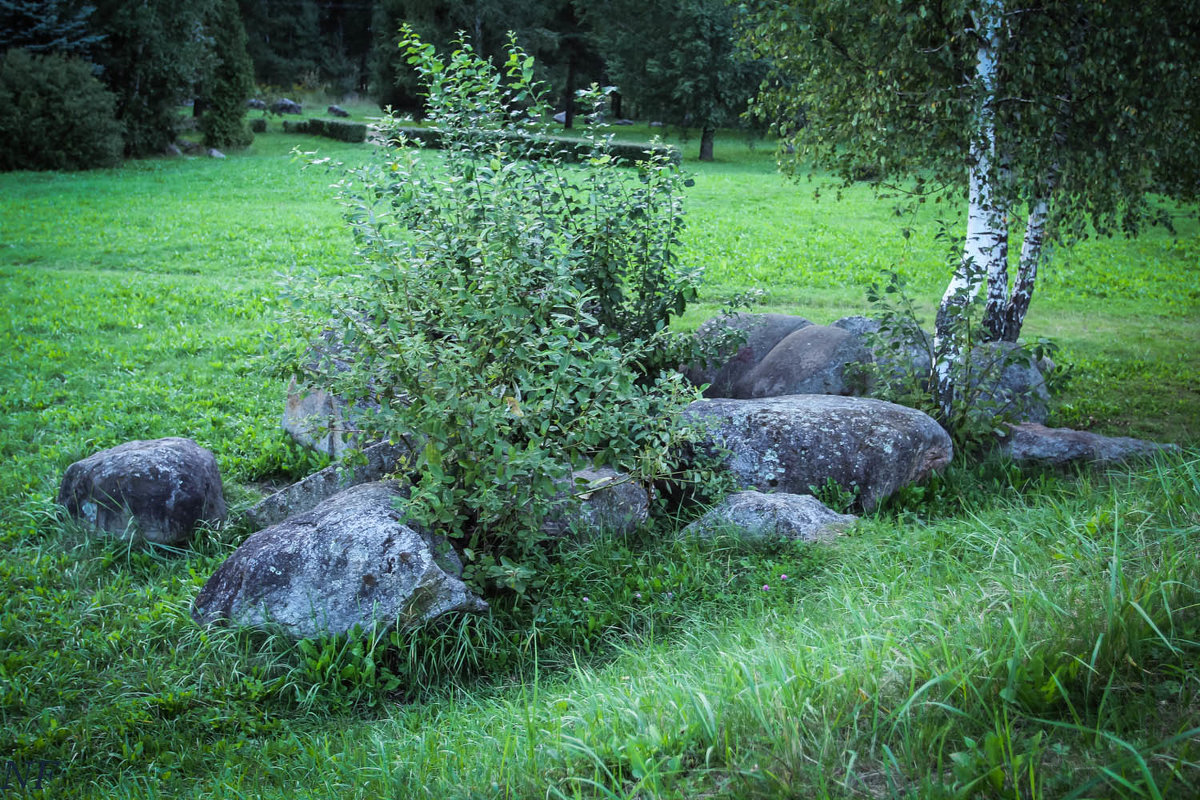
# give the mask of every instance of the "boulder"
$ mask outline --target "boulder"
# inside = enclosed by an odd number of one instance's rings
[[[571,478],[573,490],[564,492],[557,502],[557,507],[542,524],[542,532],[553,537],[560,537],[572,531],[585,536],[589,531],[604,530],[626,535],[632,532],[647,519],[649,511],[649,494],[646,489],[627,475],[606,467],[600,467],[573,471]]]
[[[1048,358],[1036,363],[1030,354],[1019,349],[1019,344],[1008,342],[990,342],[979,345],[972,350],[973,377],[970,383],[970,390],[979,403],[992,403],[995,415],[1006,414],[1008,418],[1021,422],[1044,423],[1048,417],[1050,397],[1044,375],[1054,369],[1054,364]]]
[[[223,159],[227,157],[220,151],[214,148],[208,148],[207,153],[208,157],[216,159]]]
[[[323,389],[303,387],[293,378],[288,387],[281,427],[298,443],[329,455],[332,460],[340,460],[348,450],[361,445],[356,435],[358,429],[354,419],[356,410],[362,410],[357,406],[348,406],[344,400]]]
[[[348,469],[335,463],[265,498],[246,512],[246,517],[256,530],[276,524],[294,515],[307,512],[344,489],[360,484],[379,480],[395,470],[401,461],[413,453],[411,442],[403,441],[398,443],[380,442],[365,448],[362,452],[365,462]]]
[[[255,110],[265,111],[267,109],[267,105],[263,100],[256,98],[251,98],[246,101],[247,108]]]
[[[1009,432],[1000,443],[1001,450],[1015,461],[1059,466],[1074,462],[1113,463],[1149,457],[1161,452],[1179,452],[1178,445],[1157,443],[1126,437],[1108,437],[1089,432],[1060,428],[1051,428],[1035,423],[1022,423],[1009,427]]]
[[[333,116],[341,118],[346,118],[350,116],[349,112],[337,105],[329,105],[326,112]]]
[[[932,364],[932,335],[914,326],[910,336],[897,336],[890,342],[876,343],[871,336],[878,333],[881,327],[879,320],[859,315],[838,319],[829,326],[842,329],[857,337],[869,351],[870,360],[877,365],[881,374],[887,375],[893,380],[902,381],[912,376],[922,380],[927,379],[931,372]]]
[[[868,362],[870,353],[860,338],[841,328],[810,325],[796,330],[780,341],[751,369],[737,383],[729,396],[739,398],[755,398],[802,394],[851,394],[852,387],[846,373],[848,364]]]
[[[812,495],[744,491],[730,495],[699,519],[687,526],[683,531],[684,535],[710,536],[718,532],[734,529],[745,538],[783,537],[794,540],[808,542],[824,541],[832,538],[855,521],[857,517],[836,513],[824,505]]]
[[[874,399],[823,395],[798,395],[759,399],[713,399],[696,401],[685,410],[685,417],[707,427],[705,450],[721,454],[725,465],[743,485],[763,491],[805,494],[833,479],[846,491],[858,490],[858,503],[869,511],[901,487],[922,480],[949,464],[953,451],[951,440],[937,422],[921,411]]]
[[[269,107],[269,110],[276,115],[291,114],[302,114],[302,108],[300,104],[286,98],[281,98],[272,102]]]
[[[133,441],[92,455],[71,465],[64,474],[57,499],[71,516],[105,532],[122,535],[130,531],[150,542],[178,546],[190,540],[197,525],[221,523],[227,516],[219,471],[213,454],[189,439],[173,437],[149,441]]]
[[[618,119],[612,122],[613,125],[618,126],[632,126],[636,123],[631,119],[621,118],[623,119]]]
[[[343,491],[308,512],[251,535],[216,571],[198,594],[191,615],[201,624],[229,624],[240,627],[277,629],[296,639],[350,633],[355,627],[385,633],[395,628],[406,629],[450,612],[483,612],[488,606],[461,582],[461,562],[445,540],[406,525],[395,505],[405,494],[396,483],[379,482],[359,485]]]
[[[182,151],[175,143],[169,143],[164,149],[164,155],[171,157],[179,157],[183,155]]]
[[[722,348],[721,352],[726,360],[722,364],[707,366],[695,365],[688,370],[687,377],[696,386],[709,384],[703,395],[707,397],[737,397],[744,379],[781,341],[794,332],[813,325],[809,320],[796,316],[777,314],[750,314],[740,313],[710,320],[702,324],[696,334],[697,338],[712,340],[726,336],[727,329],[744,336],[744,342],[737,348]]]

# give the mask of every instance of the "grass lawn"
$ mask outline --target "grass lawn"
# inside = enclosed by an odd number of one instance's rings
[[[236,523],[202,537],[195,549],[177,555],[92,539],[59,518],[52,498],[69,463],[129,439],[187,436],[215,451],[233,512],[322,463],[291,444],[279,429],[284,387],[265,377],[262,356],[277,345],[280,274],[353,270],[352,244],[331,187],[337,176],[291,158],[292,146],[354,162],[368,147],[281,134],[276,120],[250,149],[223,159],[150,160],[83,174],[0,174],[0,709],[0,766],[12,790],[44,761],[43,797],[774,797],[1200,797],[1200,228],[1181,213],[1174,232],[1152,231],[1136,241],[1094,240],[1057,252],[1037,291],[1024,334],[1055,338],[1074,373],[1050,423],[1181,443],[1183,453],[1133,468],[1065,474],[1022,471],[1001,463],[959,468],[868,517],[832,546],[679,541],[667,519],[628,541],[599,540],[566,553],[537,609],[510,609],[366,647],[354,642],[292,643],[197,629],[187,611],[199,587],[249,530]],[[869,310],[863,292],[888,269],[903,274],[929,320],[948,275],[948,244],[935,238],[938,208],[903,217],[860,185],[839,200],[778,177],[769,146],[718,139],[715,164],[685,163],[697,181],[689,196],[685,254],[706,267],[708,283],[684,324],[697,324],[747,287],[764,290],[764,310],[800,314],[820,323]]]

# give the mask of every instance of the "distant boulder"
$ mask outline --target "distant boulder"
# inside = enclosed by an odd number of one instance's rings
[[[750,397],[749,388],[746,384],[746,378],[767,356],[774,347],[794,332],[813,325],[810,321],[801,317],[781,314],[756,314],[740,313],[724,317],[714,318],[702,324],[695,334],[700,340],[709,340],[710,346],[715,347],[731,332],[739,334],[743,341],[740,346],[727,346],[719,351],[717,364],[693,365],[687,372],[688,379],[697,386],[708,384],[704,397]]]
[[[226,517],[227,511],[217,464],[213,454],[189,439],[172,437],[148,441],[134,441],[96,453],[68,467],[61,482],[57,500],[71,516],[102,531],[122,536],[130,531],[150,542],[169,545],[180,545],[189,542],[198,524],[220,524]]]
[[[270,104],[269,109],[272,113],[277,115],[292,114],[298,115],[302,113],[302,105],[286,98],[281,98],[274,101]]]
[[[349,112],[337,105],[329,105],[326,112],[332,116],[342,118],[346,118],[350,116]]]
[[[246,104],[248,109],[264,111],[267,109],[267,105],[263,100],[256,98],[252,98],[247,100]]]

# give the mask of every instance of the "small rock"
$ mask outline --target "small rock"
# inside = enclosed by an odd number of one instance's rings
[[[345,118],[350,116],[349,112],[337,105],[329,105],[326,112],[333,116],[341,118]]]
[[[834,537],[843,529],[857,521],[855,516],[835,513],[811,495],[776,493],[765,494],[755,491],[745,491],[730,495],[702,517],[689,525],[682,531],[685,535],[708,536],[731,528],[750,539],[778,536],[805,542],[825,541]]]
[[[1058,466],[1074,462],[1113,463],[1150,457],[1161,452],[1179,452],[1178,445],[1157,443],[1126,437],[1108,437],[1089,432],[1060,428],[1051,428],[1035,423],[1023,423],[1009,426],[1009,433],[1001,442],[1001,450],[1017,462],[1027,462]]]
[[[167,145],[164,150],[164,154],[170,157],[179,157],[183,155],[181,149],[176,144],[172,143]]]
[[[226,519],[226,507],[218,468],[213,454],[189,439],[173,437],[149,441],[133,441],[95,454],[71,465],[65,472],[57,499],[71,516],[108,533],[124,536],[132,525],[135,533],[154,543],[178,546],[190,540],[198,523],[217,524]]]
[[[247,99],[247,107],[256,110],[267,110],[267,105],[263,100],[256,98]]]
[[[623,119],[614,120],[611,124],[618,126],[631,126],[635,124],[634,120],[621,118]]]
[[[207,154],[210,158],[219,159],[223,159],[227,157],[220,151],[214,148],[209,148]]]
[[[652,121],[649,123],[649,127],[654,128],[659,128],[664,127],[664,123],[660,121]]]
[[[445,540],[406,525],[395,504],[406,495],[395,483],[367,483],[345,490],[306,513],[251,535],[216,571],[199,593],[192,607],[192,617],[202,624],[228,624],[250,628],[275,628],[296,639],[350,633],[355,627],[380,633],[412,627],[449,612],[484,612],[488,605],[461,582],[461,562]]]
[[[246,517],[257,530],[279,523],[295,515],[306,512],[343,490],[355,485],[379,480],[395,469],[398,462],[413,451],[409,442],[393,443],[381,442],[363,449],[366,463],[349,470],[335,464],[319,471],[267,497],[246,512]]]

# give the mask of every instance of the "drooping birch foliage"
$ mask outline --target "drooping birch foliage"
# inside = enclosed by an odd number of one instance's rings
[[[1200,0],[1147,4],[1131,0],[1030,1],[1026,0],[752,0],[742,40],[773,72],[757,96],[756,107],[795,148],[784,165],[815,164],[849,181],[866,173],[878,177],[880,187],[904,187],[920,200],[962,198],[967,207],[962,254],[940,304],[936,330],[940,381],[949,380],[949,364],[962,355],[952,330],[965,305],[981,291],[986,292],[983,324],[988,340],[1017,341],[1051,243],[1092,235],[1135,234],[1148,224],[1170,222],[1162,197],[1194,201],[1200,191]],[[1010,260],[1010,244],[1020,238],[1019,256]]]

